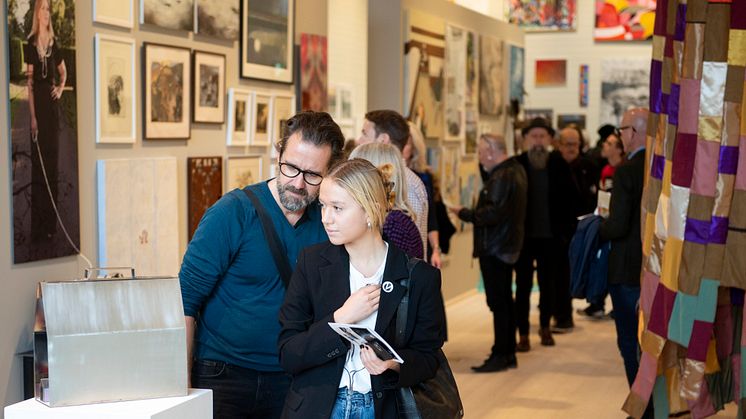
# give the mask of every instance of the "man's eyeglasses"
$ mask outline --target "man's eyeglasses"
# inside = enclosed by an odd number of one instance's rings
[[[282,174],[290,178],[294,178],[301,174],[303,175],[303,180],[308,184],[313,186],[317,186],[321,183],[323,179],[323,175],[310,171],[302,170],[296,166],[292,164],[284,162],[279,162],[279,169]]]
[[[615,134],[616,136],[621,138],[621,132],[627,129],[631,129],[634,135],[635,132],[636,134],[636,129],[632,126],[631,126],[627,125],[629,126],[624,126],[620,127],[615,130]]]

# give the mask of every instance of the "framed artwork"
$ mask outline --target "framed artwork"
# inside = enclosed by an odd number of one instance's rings
[[[478,137],[479,107],[479,36],[476,32],[470,31],[466,31],[466,89],[465,112],[465,146],[464,148],[466,153],[475,153]]]
[[[651,39],[653,35],[655,20],[656,0],[635,0],[620,2],[616,2],[604,0],[595,0],[595,8],[596,12],[594,32],[594,40],[599,42],[610,41],[642,41]]]
[[[229,92],[228,122],[226,132],[226,144],[229,146],[245,146],[249,145],[249,133],[251,128],[250,123],[249,113],[252,108],[252,97],[251,92],[233,88],[231,88]]]
[[[567,60],[537,60],[535,64],[535,87],[557,87],[566,85],[566,76]]]
[[[503,41],[497,38],[490,36],[481,36],[480,45],[479,108],[479,113],[489,115],[498,116],[502,115],[504,90],[503,89]]]
[[[576,0],[512,0],[504,3],[506,19],[509,23],[516,24],[528,32],[557,31],[574,31],[577,25],[576,16]]]
[[[441,166],[440,178],[441,182],[441,193],[444,204],[448,206],[454,206],[460,204],[460,164],[461,146],[457,143],[449,143],[445,146],[441,147],[441,156],[440,160]],[[449,215],[454,225],[458,225],[459,222],[457,217]]]
[[[300,84],[299,86],[302,110],[311,110],[320,112],[327,111],[327,91],[328,79],[327,66],[328,62],[327,55],[327,38],[324,36],[302,33],[301,35],[300,50]]]
[[[95,34],[95,80],[96,92],[95,96],[96,124],[96,143],[134,143],[136,138],[135,95],[135,43],[133,39],[101,34]]]
[[[133,4],[132,0],[93,0],[93,21],[132,29],[134,20]]]
[[[353,94],[351,85],[338,83],[337,84],[331,85],[328,90],[328,112],[338,124],[349,124],[354,122],[353,103]]]
[[[586,118],[585,114],[557,114],[557,129],[560,130],[566,127],[571,124],[577,125],[581,130],[585,130],[586,126]]]
[[[295,0],[241,0],[240,74],[241,78],[250,78],[287,83],[293,83],[294,8]]]
[[[254,92],[253,95],[251,118],[252,128],[250,140],[251,145],[256,146],[265,146],[270,145],[271,116],[272,108],[271,110],[272,99],[271,95],[266,93]]]
[[[140,24],[152,25],[168,29],[184,31],[192,31],[194,27],[194,0],[181,0],[177,1],[161,0],[140,0]]]
[[[599,125],[608,124],[619,126],[623,115],[626,110],[637,107],[649,107],[649,90],[650,59],[603,59],[601,63],[601,100]]]
[[[194,32],[200,35],[210,36],[228,41],[234,41],[238,39],[239,25],[239,18],[240,0],[195,0],[196,4],[196,11],[194,28]]]
[[[212,157],[190,157],[187,159],[188,175],[188,238],[190,241],[194,233],[206,210],[216,202],[222,195],[222,173],[223,165],[221,156],[214,156]]]
[[[535,118],[544,118],[550,125],[554,119],[554,113],[553,109],[543,108],[532,109],[524,109],[524,121],[530,121]]]
[[[144,43],[143,75],[143,93],[145,100],[144,109],[144,138],[149,139],[186,139],[190,138],[191,105],[191,65],[190,61],[191,53],[189,49],[149,43]]]
[[[194,95],[193,114],[194,122],[211,123],[222,124],[225,120],[225,75],[226,59],[225,55],[219,54],[215,54],[199,51],[194,51],[193,58],[194,88]]]
[[[272,103],[271,107],[272,111],[270,138],[272,145],[270,148],[270,158],[275,160],[279,155],[279,142],[283,134],[283,130],[287,120],[295,114],[295,99],[292,94],[274,93],[272,96]]]
[[[446,122],[445,140],[463,141],[465,137],[466,94],[467,84],[467,69],[465,65],[467,58],[467,30],[449,23],[446,27],[445,40],[446,44],[445,59],[445,116]]]
[[[579,103],[580,107],[587,107],[589,98],[588,99],[589,85],[589,65],[585,64],[579,66]]]
[[[523,47],[512,45],[510,47],[510,100],[517,100],[521,104],[523,103],[525,88],[524,84],[525,62],[525,52]]]
[[[262,156],[258,155],[254,156],[244,156],[228,157],[226,164],[226,192],[235,189],[240,188],[253,184],[262,180]]]

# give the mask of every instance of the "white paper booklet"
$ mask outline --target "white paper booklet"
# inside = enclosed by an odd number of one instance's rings
[[[380,336],[376,331],[370,328],[355,324],[351,324],[328,322],[329,326],[337,333],[349,341],[355,346],[365,345],[371,348],[381,360],[387,360],[392,359],[399,363],[405,363],[402,359],[390,345],[387,341]]]

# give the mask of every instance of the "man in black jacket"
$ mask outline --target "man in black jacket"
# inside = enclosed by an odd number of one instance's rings
[[[483,278],[487,303],[493,314],[494,340],[490,355],[481,366],[471,367],[476,372],[495,372],[517,367],[515,327],[512,292],[512,275],[513,265],[518,259],[524,238],[524,222],[527,200],[527,182],[525,170],[514,158],[508,158],[504,137],[486,134],[481,136],[478,146],[478,156],[480,164],[488,175],[480,194],[476,208],[470,209],[459,207],[450,208],[460,219],[474,224],[474,233],[473,256],[478,257]]]
[[[613,177],[614,188],[611,199],[608,218],[600,226],[600,239],[612,241],[609,257],[608,286],[614,310],[618,346],[624,361],[625,370],[630,388],[635,378],[639,365],[637,358],[637,336],[638,326],[636,306],[640,296],[640,280],[642,260],[641,227],[641,203],[644,177],[646,130],[648,113],[646,109],[638,108],[627,111],[624,115],[619,129],[624,147],[628,152],[625,161],[617,167]]]

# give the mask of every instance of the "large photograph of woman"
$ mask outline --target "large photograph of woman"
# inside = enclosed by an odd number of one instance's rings
[[[10,68],[9,87],[10,98],[13,184],[13,211],[14,263],[20,263],[71,255],[79,252],[79,222],[76,101],[75,82],[75,53],[74,0],[8,0],[8,11]]]

